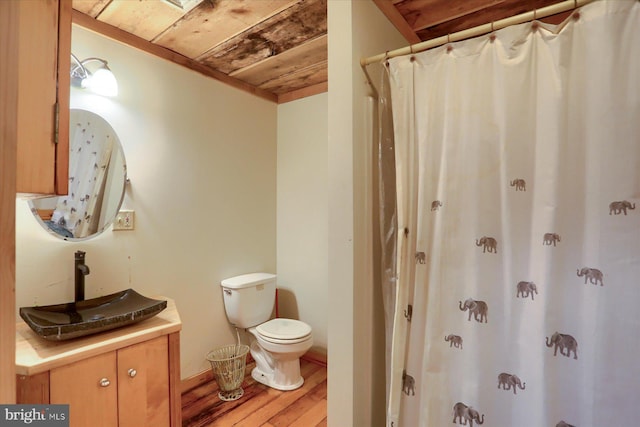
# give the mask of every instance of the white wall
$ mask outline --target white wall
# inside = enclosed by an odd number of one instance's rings
[[[313,329],[314,343],[313,350],[326,354],[327,344],[327,316],[328,285],[327,268],[328,247],[327,144],[327,94],[325,93],[279,105],[278,110],[277,189],[277,263],[280,316],[299,319],[309,323]]]
[[[85,242],[73,243],[59,240],[45,232],[31,215],[26,201],[17,202],[17,275],[16,288],[17,306],[55,304],[73,299],[73,252],[85,249],[91,272],[86,278],[86,297],[90,298],[131,287],[148,296],[161,295],[174,299],[182,317],[181,360],[183,378],[210,369],[204,357],[211,348],[236,341],[225,316],[219,283],[222,278],[253,271],[276,271],[276,181],[277,105],[237,90],[184,68],[104,38],[74,25],[73,32],[73,53],[81,59],[93,56],[107,59],[119,82],[121,92],[117,98],[109,99],[72,90],[72,108],[83,108],[98,113],[112,125],[123,145],[131,181],[122,207],[135,210],[136,230],[113,232],[110,228],[97,238]]]
[[[331,311],[328,324],[329,332],[328,361],[328,425],[333,427],[368,425],[354,422],[354,365],[355,361],[354,346],[354,278],[353,223],[354,219],[353,202],[353,130],[352,111],[353,105],[351,76],[349,72],[352,67],[351,24],[352,8],[351,1],[334,0],[328,2],[328,72],[329,80],[328,107],[328,145],[329,245],[328,258],[329,304]]]
[[[329,271],[329,358],[328,387],[329,409],[328,420],[330,426],[385,426],[384,341],[383,311],[379,287],[374,281],[375,268],[380,268],[374,264],[373,229],[373,152],[372,141],[368,139],[372,133],[368,98],[369,89],[359,62],[361,58],[404,46],[408,44],[382,14],[373,2],[356,0],[330,0],[328,4],[329,44]]]

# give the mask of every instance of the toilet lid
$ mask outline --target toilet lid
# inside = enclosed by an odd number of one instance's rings
[[[259,325],[255,328],[262,337],[280,340],[296,340],[308,336],[311,332],[311,327],[305,323],[297,320],[292,319],[276,318]]]

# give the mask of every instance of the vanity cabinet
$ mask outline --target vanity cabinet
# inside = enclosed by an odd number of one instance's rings
[[[70,426],[134,427],[145,426],[169,427],[170,416],[169,395],[168,341],[166,336],[86,359],[50,370],[50,404],[70,404]]]
[[[17,324],[16,361],[17,403],[42,404],[69,404],[70,427],[139,427],[143,426],[176,427],[181,426],[181,397],[180,393],[179,332],[181,324],[172,300],[167,300],[167,308],[156,316],[134,325],[96,335],[63,342],[50,342],[39,337],[25,325]]]
[[[25,194],[67,194],[68,184],[70,72],[71,36],[71,17],[72,11],[71,0],[36,0],[18,2],[18,55],[16,59],[18,68],[17,143],[17,192]]]

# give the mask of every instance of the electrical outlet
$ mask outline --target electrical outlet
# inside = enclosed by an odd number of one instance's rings
[[[134,211],[130,210],[120,210],[116,216],[113,226],[113,231],[120,230],[134,230]]]

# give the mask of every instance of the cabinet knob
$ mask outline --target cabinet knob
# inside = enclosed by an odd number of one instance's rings
[[[132,378],[134,378],[137,374],[137,373],[136,369],[130,368],[128,371],[128,376]]]
[[[99,382],[100,386],[103,387],[108,387],[110,385],[110,381],[106,378],[102,378]]]

